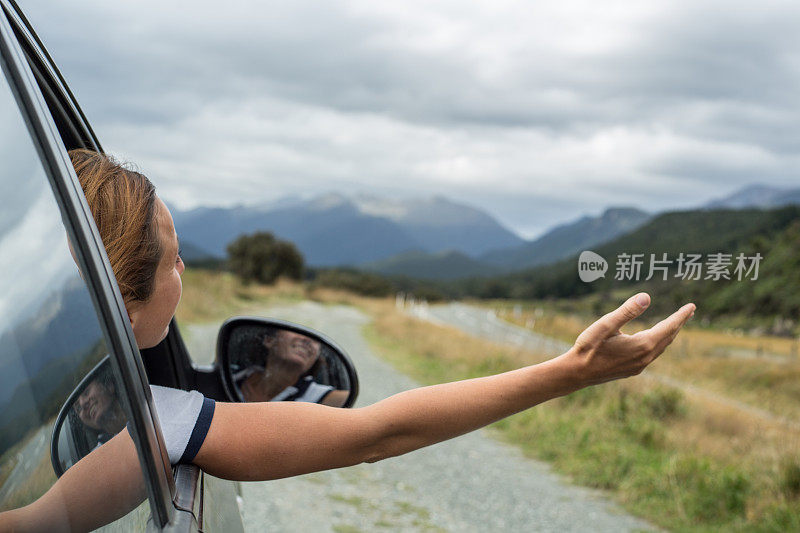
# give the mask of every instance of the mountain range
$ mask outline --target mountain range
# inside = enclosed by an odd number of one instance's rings
[[[800,188],[779,188],[756,184],[752,184],[744,187],[736,191],[730,195],[707,203],[704,207],[707,209],[712,209],[729,208],[733,209],[756,208],[768,209],[791,205],[800,205]]]
[[[180,235],[183,257],[189,262],[226,256],[226,245],[240,235],[260,231],[270,231],[279,238],[293,242],[313,267],[352,266],[391,275],[402,275],[424,279],[451,279],[473,276],[489,276],[526,269],[558,261],[578,252],[609,241],[634,231],[652,220],[653,215],[631,207],[612,207],[597,216],[584,216],[570,222],[553,227],[538,238],[526,241],[506,228],[484,211],[440,197],[409,199],[390,199],[364,195],[349,197],[339,194],[328,194],[308,199],[290,197],[266,206],[200,207],[187,211],[173,210],[176,229]],[[698,207],[702,210],[718,209],[769,208],[790,204],[800,204],[800,189],[785,189],[751,184],[730,195]]]
[[[540,237],[520,246],[492,251],[480,256],[481,260],[508,270],[526,268],[549,263],[634,230],[650,220],[652,215],[634,208],[609,208],[597,217],[585,216],[573,222],[556,226]]]
[[[183,212],[173,209],[174,220],[186,260],[201,259],[205,256],[221,258],[226,256],[226,246],[239,235],[259,231],[270,231],[279,238],[294,242],[311,266],[358,265],[413,251],[435,253],[447,250],[456,250],[471,256],[476,256],[498,247],[513,247],[526,242],[483,211],[439,197],[421,199],[393,200],[368,196],[346,197],[339,194],[329,194],[306,200],[286,201],[266,208],[239,206],[230,208],[202,207]]]

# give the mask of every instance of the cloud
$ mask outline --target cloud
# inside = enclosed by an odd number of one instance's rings
[[[151,172],[165,197],[178,205],[267,201],[283,195],[328,190],[347,192],[376,189],[399,194],[438,193],[488,206],[504,222],[527,233],[611,205],[634,204],[655,209],[690,205],[750,182],[794,183],[798,172],[800,61],[795,35],[800,19],[800,7],[787,1],[737,5],[719,2],[448,2],[411,1],[398,5],[365,1],[266,3],[227,2],[224,10],[214,3],[94,2],[64,5],[32,1],[25,9],[62,70],[107,149],[129,157]],[[531,206],[528,214],[520,207],[504,209],[499,198],[527,199]],[[563,206],[562,218],[550,213],[549,205]]]
[[[28,130],[10,88],[6,86],[0,89],[0,116],[4,116],[4,127],[0,129],[0,159],[3,163],[4,179],[0,179],[0,198],[4,199],[4,205],[0,213],[0,242],[16,230],[41,195],[41,191],[46,178],[33,142],[27,134]]]

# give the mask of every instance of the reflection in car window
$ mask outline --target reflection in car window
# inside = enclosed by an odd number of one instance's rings
[[[108,353],[90,295],[70,252],[66,231],[41,162],[10,88],[5,80],[0,80],[0,178],[0,349],[0,511],[17,508],[32,502],[49,489],[56,479],[50,455],[50,442],[54,424],[60,409],[79,384],[85,388],[78,410],[66,417],[73,434],[83,439],[84,453],[101,444],[126,424],[125,416],[118,401],[116,379],[110,369],[96,373],[94,383],[86,379]],[[63,446],[75,445],[75,439],[66,439]],[[62,467],[72,466],[68,460]]]
[[[123,403],[119,393],[120,389],[114,376],[109,357],[105,357],[83,380],[74,391],[66,403],[65,411],[60,416],[53,433],[55,455],[53,461],[59,475],[68,469],[93,450],[108,441],[126,426],[127,418],[123,410]]]

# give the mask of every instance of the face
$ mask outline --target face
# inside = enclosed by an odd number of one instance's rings
[[[128,313],[139,349],[154,347],[168,335],[169,323],[173,316],[180,300],[182,288],[180,277],[184,270],[184,265],[179,255],[179,245],[172,218],[168,209],[161,199],[157,197],[156,220],[163,254],[156,273],[153,293],[148,301],[135,303],[129,306]]]
[[[97,381],[92,381],[81,394],[75,404],[74,408],[80,419],[86,426],[95,429],[102,429],[102,421],[112,407],[113,395],[108,389]]]
[[[300,374],[307,372],[313,365],[319,357],[320,351],[320,343],[304,335],[286,330],[279,330],[274,341],[274,351],[275,355],[281,358],[283,363],[295,366]]]

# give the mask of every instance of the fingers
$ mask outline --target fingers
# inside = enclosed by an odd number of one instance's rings
[[[672,343],[685,323],[693,316],[695,308],[694,304],[687,304],[674,313],[669,317],[663,320],[650,329],[643,331],[638,334],[647,339],[651,346],[655,346],[650,352],[650,354],[647,365],[654,360],[665,351],[668,346]]]
[[[650,305],[650,298],[648,294],[643,292],[630,297],[624,304],[617,309],[603,316],[586,329],[579,337],[581,343],[589,343],[592,341],[598,342],[614,334],[619,332],[620,328],[641,314]]]
[[[696,307],[694,304],[690,303],[683,306],[671,315],[655,325],[647,331],[647,335],[656,342],[659,343],[666,338],[674,338],[686,322],[692,315]]]

